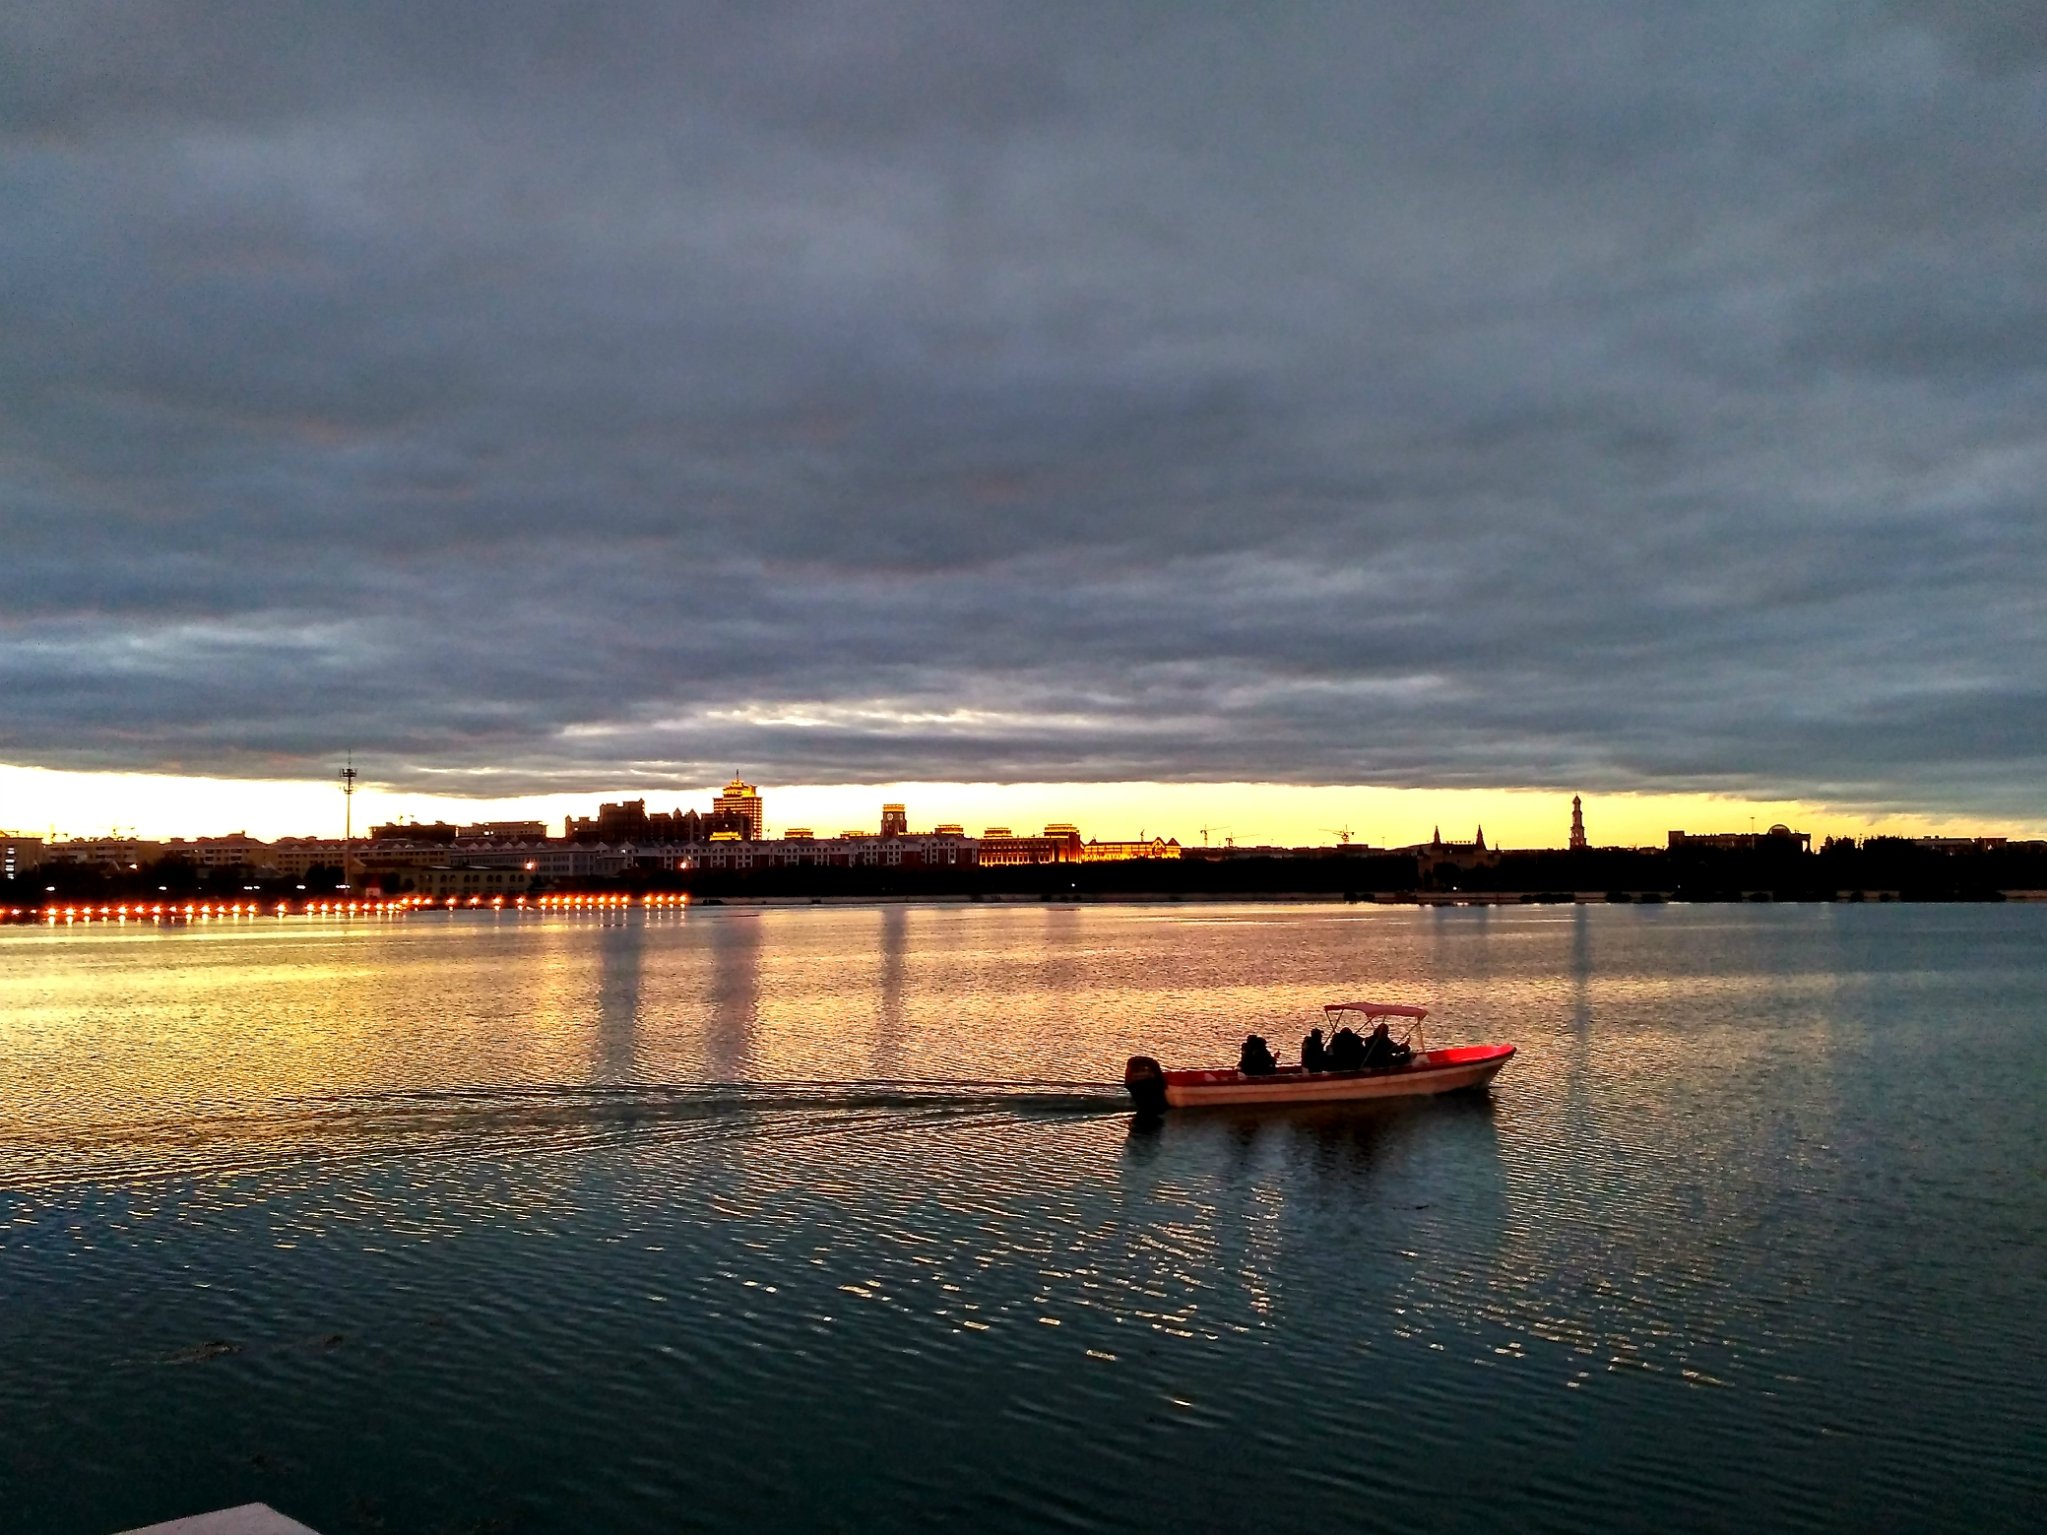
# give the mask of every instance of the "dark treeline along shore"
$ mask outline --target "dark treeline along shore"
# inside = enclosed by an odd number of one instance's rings
[[[1352,850],[1307,854],[950,868],[772,867],[744,870],[634,868],[616,877],[534,882],[530,894],[686,892],[698,900],[1093,900],[1308,897],[1325,899],[1709,901],[1750,900],[1995,900],[2047,891],[2047,855],[2030,849],[1933,850],[1899,839],[1830,842],[1814,853],[1769,847],[1511,852],[1480,866],[1429,865],[1413,856]],[[131,870],[51,865],[0,883],[0,908],[112,900],[257,896],[269,901],[330,894],[341,887],[341,870],[317,867],[302,878],[231,868],[201,869],[174,857]],[[411,887],[405,876],[381,876],[383,894],[401,895]]]

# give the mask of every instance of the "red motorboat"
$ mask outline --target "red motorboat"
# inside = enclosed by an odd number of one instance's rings
[[[1388,1064],[1341,1070],[1309,1070],[1297,1065],[1257,1073],[1236,1069],[1166,1070],[1151,1056],[1133,1056],[1126,1066],[1125,1085],[1140,1113],[1162,1113],[1166,1108],[1354,1102],[1432,1095],[1485,1087],[1517,1052],[1510,1042],[1428,1049],[1421,1029],[1428,1010],[1407,1004],[1353,1001],[1326,1004],[1324,1014],[1333,1023],[1346,1026],[1353,1017],[1371,1027],[1397,1021],[1407,1026],[1394,1043],[1404,1049],[1404,1057]]]

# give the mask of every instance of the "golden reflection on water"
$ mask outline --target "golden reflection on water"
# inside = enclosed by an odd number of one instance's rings
[[[1655,915],[1552,908],[1530,911],[1219,907],[890,907],[749,910],[720,908],[587,915],[425,914],[404,925],[0,933],[0,1156],[34,1151],[45,1162],[107,1146],[143,1162],[154,1144],[172,1166],[197,1143],[347,1139],[352,1129],[449,1128],[462,1114],[576,1089],[723,1083],[795,1084],[876,1080],[1116,1084],[1126,1055],[1141,1050],[1187,1064],[1231,1059],[1244,1032],[1265,1032],[1285,1059],[1325,1001],[1362,994],[1427,1002],[1436,1043],[1508,1038],[1524,1046],[1498,1090],[1516,1113],[1544,1117],[1621,1104],[1640,1136],[1583,1150],[1613,1161],[1617,1189],[1628,1187],[1630,1158],[1655,1161],[1680,1144],[1700,1078],[1762,1081],[1781,1064],[1781,1030],[1798,1033],[1802,1073],[1823,1076],[1832,977],[1825,969],[1754,972],[1719,957],[1690,966],[1654,939]],[[404,1118],[392,1105],[425,1095],[439,1106]],[[1700,1016],[1745,1022],[1700,1030]]]

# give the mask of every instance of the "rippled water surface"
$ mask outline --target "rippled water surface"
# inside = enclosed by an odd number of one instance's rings
[[[261,1498],[325,1531],[563,1532],[704,1529],[2034,1529],[2047,1511],[2047,1065],[2047,907],[1749,907],[1426,910],[1325,907],[714,909],[603,920],[427,916],[401,924],[0,931],[0,1529],[80,1535]],[[1249,1025],[1292,1047],[1320,1002],[1358,993],[1430,1003],[1439,1041],[1516,1040],[1523,1050],[1489,1094],[1418,1106],[1132,1122],[1114,1085],[1134,1049],[1190,1064],[1228,1060]]]

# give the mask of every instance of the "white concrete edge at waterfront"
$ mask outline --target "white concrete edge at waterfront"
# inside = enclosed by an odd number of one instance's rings
[[[318,1535],[309,1527],[278,1513],[266,1504],[254,1503],[225,1510],[181,1518],[124,1531],[119,1535]]]

